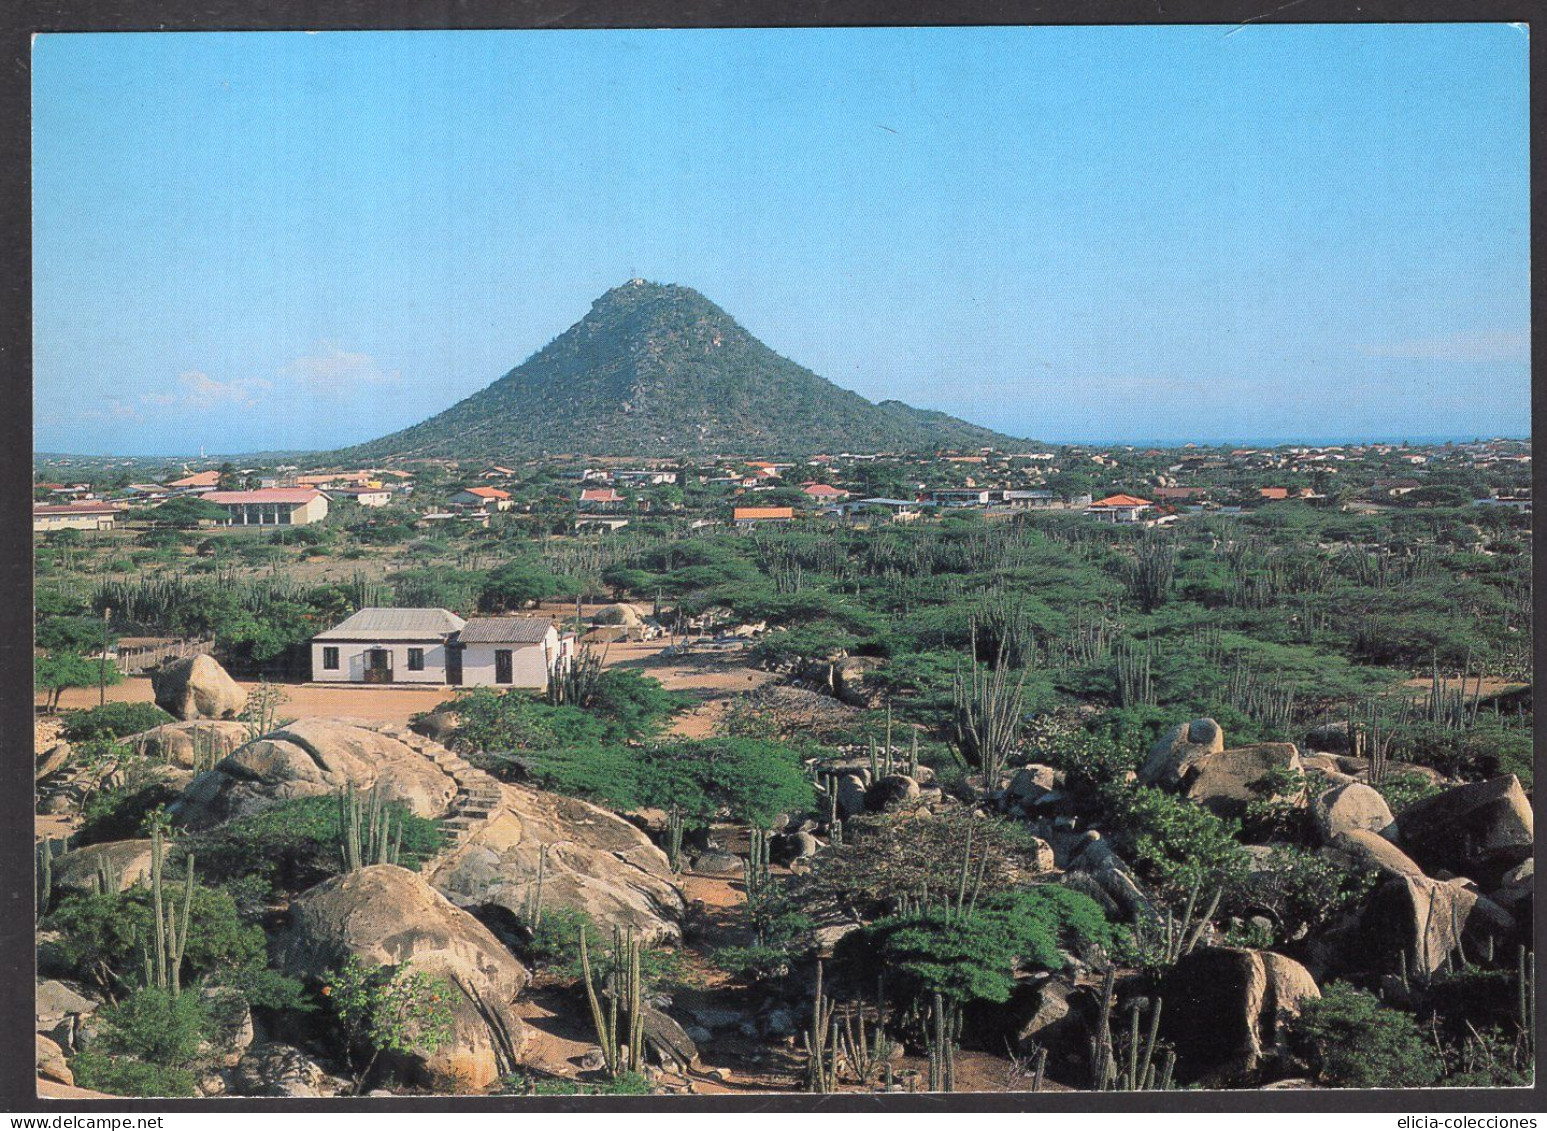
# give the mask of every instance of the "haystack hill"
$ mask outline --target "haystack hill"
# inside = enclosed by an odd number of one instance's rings
[[[347,451],[345,458],[379,461],[395,458],[532,458],[561,452],[600,456],[665,456],[727,452],[792,455],[828,451],[925,451],[1004,445],[1011,438],[939,412],[916,409],[895,400],[872,403],[776,353],[695,289],[635,279],[602,295],[582,319],[518,367],[480,391],[422,423]]]

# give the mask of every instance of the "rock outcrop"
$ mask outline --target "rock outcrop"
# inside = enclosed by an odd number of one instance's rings
[[[1359,783],[1339,785],[1315,794],[1310,802],[1310,813],[1323,843],[1332,843],[1341,834],[1357,831],[1379,834],[1391,825],[1394,819],[1384,797],[1373,787]]]
[[[1433,974],[1456,952],[1481,960],[1492,948],[1488,941],[1507,938],[1515,926],[1511,916],[1491,900],[1478,894],[1464,878],[1445,881],[1419,876],[1395,876],[1378,887],[1362,910],[1349,957],[1354,965],[1378,972],[1395,973],[1404,954],[1411,973]]]
[[[147,757],[191,770],[202,763],[203,768],[209,768],[211,754],[215,763],[235,752],[249,738],[247,726],[241,722],[210,719],[199,719],[165,724],[140,733],[127,740],[137,746]]]
[[[1518,779],[1513,774],[1498,778],[1451,788],[1407,806],[1397,817],[1396,826],[1400,846],[1430,873],[1443,870],[1483,880],[1496,878],[1531,857],[1534,833],[1533,809]]]
[[[403,802],[414,815],[433,818],[445,815],[458,791],[455,780],[422,752],[367,725],[340,719],[302,719],[245,745],[194,781],[171,809],[174,818],[189,827],[203,828],[295,798],[333,794],[351,784],[360,789],[378,788],[386,801]]]
[[[1291,743],[1265,743],[1227,750],[1190,760],[1182,772],[1180,790],[1182,795],[1223,817],[1241,818],[1252,801],[1268,799],[1259,783],[1276,771],[1292,774],[1303,772],[1297,748]]]
[[[451,1039],[434,1052],[411,1059],[435,1087],[474,1091],[493,1084],[519,1064],[527,1036],[511,1005],[528,980],[528,971],[476,918],[456,907],[413,872],[390,865],[375,865],[327,881],[302,894],[291,906],[289,925],[276,942],[276,960],[281,969],[297,977],[320,978],[351,955],[368,964],[411,969],[443,978],[453,990]]]
[[[1285,1021],[1298,1014],[1304,1001],[1321,997],[1319,988],[1308,970],[1297,961],[1273,952],[1232,948],[1211,948],[1197,951],[1179,961],[1166,976],[1162,989],[1165,1008],[1162,1017],[1162,1032],[1176,1045],[1178,1078],[1216,1084],[1241,1081],[1257,1072],[1280,1046]]]
[[[156,704],[178,719],[234,719],[246,707],[247,693],[225,670],[218,662],[208,655],[198,655],[166,665],[152,673],[152,683]]]
[[[1173,728],[1161,737],[1151,749],[1139,774],[1139,780],[1145,784],[1171,788],[1180,787],[1183,776],[1191,765],[1200,759],[1224,752],[1224,731],[1214,719],[1202,718]]]
[[[1423,876],[1422,869],[1395,844],[1376,833],[1357,828],[1335,834],[1321,850],[1324,856],[1347,867],[1370,870],[1389,876]]]
[[[674,941],[680,938],[680,922],[686,908],[664,853],[639,829],[613,814],[578,799],[507,784],[500,787],[498,804],[455,850],[443,856],[426,871],[430,882],[454,902],[465,907],[497,905],[519,915],[536,883],[540,854],[546,845],[542,898],[544,907],[564,907],[587,914],[604,930],[613,925],[631,927],[647,941]]]
[[[90,894],[100,892],[105,882],[111,891],[124,891],[142,881],[148,882],[151,870],[151,840],[145,839],[104,842],[73,850],[58,857],[52,862],[52,878],[55,889]]]

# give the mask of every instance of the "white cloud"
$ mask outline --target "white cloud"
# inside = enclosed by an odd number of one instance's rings
[[[326,389],[341,384],[360,384],[377,385],[394,384],[401,381],[401,374],[397,370],[385,372],[371,355],[344,350],[335,343],[324,340],[318,343],[314,353],[294,360],[281,368],[277,374],[282,378],[296,378],[306,385]]]

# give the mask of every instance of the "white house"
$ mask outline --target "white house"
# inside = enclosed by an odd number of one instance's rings
[[[120,508],[103,503],[73,503],[69,504],[33,504],[34,532],[49,532],[68,529],[94,531],[113,529],[122,512]]]
[[[328,512],[328,500],[318,489],[307,487],[244,491],[210,491],[202,494],[202,500],[220,507],[225,511],[224,525],[300,526],[323,520]]]
[[[1084,513],[1088,517],[1101,521],[1117,523],[1133,523],[1146,521],[1153,506],[1151,501],[1125,494],[1115,494],[1089,504]]]
[[[558,670],[570,663],[574,648],[574,636],[561,637],[550,620],[537,617],[490,617],[469,619],[458,634],[463,684],[469,686],[542,688],[547,686],[550,672]]]
[[[540,688],[547,686],[549,672],[569,663],[574,653],[574,636],[561,637],[549,619],[536,617],[461,618],[445,609],[366,608],[312,639],[312,674],[315,682],[384,684],[395,683],[467,686]]]
[[[312,678],[316,682],[457,684],[461,682],[455,638],[465,621],[446,609],[364,608],[335,627],[315,636],[312,642]]]
[[[357,487],[327,488],[324,493],[332,500],[353,502],[362,507],[380,507],[388,505],[391,501],[391,491],[385,488]]]

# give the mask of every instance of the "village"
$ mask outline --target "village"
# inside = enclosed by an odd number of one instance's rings
[[[1316,1019],[1376,1009],[1395,1025],[1419,1015],[1458,1034],[1403,1079],[1456,1080],[1493,1055],[1493,1079],[1516,1080],[1529,1050],[1508,1007],[1443,1013],[1458,960],[1528,985],[1530,882],[1530,444],[1499,439],[1471,444],[981,450],[785,458],[406,460],[371,467],[39,457],[36,495],[40,1087],[207,1095],[727,1093],[1349,1086]],[[142,915],[155,869],[194,868],[199,904],[249,949],[180,962],[225,1019],[211,1051],[170,1063],[92,1052],[93,1016],[116,1017],[138,959],[93,936],[86,914]],[[308,954],[374,953],[376,924],[345,940],[327,924],[376,906],[426,947],[447,930],[484,955],[481,974],[427,949],[424,967],[478,982],[481,1006],[457,997],[445,1041],[366,1064],[317,996],[345,974]],[[933,960],[892,931],[944,931],[961,914],[1021,916],[1016,953],[967,955],[932,999]],[[620,998],[632,1039],[591,1016],[574,940],[586,937],[590,961],[615,971],[641,955],[644,999]],[[1266,976],[1283,1002],[1329,1004],[1269,1019],[1245,987]],[[965,875],[985,911],[950,904]],[[1196,1025],[1199,1008],[1228,1017],[1225,1028]],[[1424,934],[1440,906],[1454,930]]]

